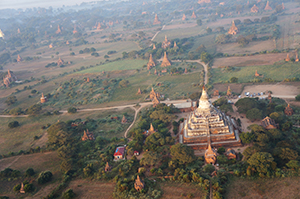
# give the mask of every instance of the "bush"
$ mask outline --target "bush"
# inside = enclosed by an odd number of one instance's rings
[[[24,186],[24,190],[26,193],[30,193],[34,191],[34,185],[32,184],[27,184]]]
[[[34,169],[30,168],[28,168],[25,173],[25,175],[29,177],[29,176],[33,176],[35,173]]]
[[[13,189],[15,192],[19,192],[21,187],[21,186],[22,185],[18,184],[14,186]]]
[[[74,107],[69,107],[67,111],[69,112],[67,113],[76,113],[77,111],[78,110]]]
[[[10,122],[8,125],[9,128],[14,128],[19,126],[19,125],[18,121],[12,121],[14,122]]]
[[[296,96],[295,99],[296,101],[300,101],[300,94]]]
[[[38,184],[44,184],[50,181],[51,181],[53,174],[49,171],[43,171],[45,172],[41,172],[39,175],[38,180],[37,178]]]
[[[63,193],[63,198],[67,199],[71,199],[75,197],[75,194],[72,189],[68,189],[67,191]]]

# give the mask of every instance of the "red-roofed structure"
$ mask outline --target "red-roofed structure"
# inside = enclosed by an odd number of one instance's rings
[[[124,154],[125,156],[125,147],[117,147],[115,152],[114,155],[114,160],[118,160],[123,159],[125,158]]]

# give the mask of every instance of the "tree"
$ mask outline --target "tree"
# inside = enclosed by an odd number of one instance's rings
[[[39,114],[41,111],[42,110],[42,106],[39,104],[35,104],[33,105],[27,109],[27,114],[34,115]]]
[[[177,144],[172,146],[170,150],[172,158],[172,160],[177,162],[180,166],[181,165],[187,164],[192,162],[196,159],[194,153],[194,152],[189,146],[178,143]]]
[[[212,31],[212,29],[208,27],[207,28],[206,30],[209,35]]]
[[[244,132],[240,134],[240,137],[243,143],[245,144],[249,144],[255,139],[255,135],[252,133],[246,132]]]
[[[9,128],[14,128],[19,126],[19,122],[17,121],[12,121],[14,122],[10,122],[8,125]]]
[[[283,8],[282,9],[282,5],[277,5],[275,9],[276,13],[278,13],[282,12]]]
[[[300,101],[300,94],[296,96],[295,99],[296,101]]]
[[[199,92],[195,92],[193,93],[188,97],[193,101],[198,101],[200,99],[201,95],[201,93]]]
[[[202,20],[201,19],[197,19],[197,25],[200,26],[202,25]]]
[[[203,167],[203,171],[209,174],[211,174],[214,170],[215,172],[215,167],[213,165],[209,164],[208,164]]]
[[[11,105],[15,103],[17,100],[16,96],[10,96],[6,99],[5,103],[8,105]]]
[[[67,111],[69,112],[67,113],[76,113],[77,111],[78,110],[74,107],[69,107]]]
[[[249,110],[253,108],[258,108],[258,104],[256,100],[257,99],[249,98],[241,98],[243,99],[239,99],[235,104],[235,105],[238,109],[238,112],[241,113],[245,113]]]
[[[253,121],[254,120],[258,120],[262,119],[262,113],[259,109],[255,108],[248,110],[246,114],[246,116],[249,120]]]
[[[64,199],[71,199],[75,197],[75,194],[72,189],[68,189],[67,191],[63,193],[63,195]]]
[[[29,177],[29,176],[33,176],[35,173],[34,169],[30,168],[28,168],[25,173],[25,175]]]
[[[247,45],[248,43],[249,45],[249,42],[245,37],[241,36],[240,35],[237,39],[238,44],[239,44],[243,47]]]
[[[129,82],[128,80],[121,80],[119,83],[120,88],[123,88],[128,86]]]
[[[212,56],[208,53],[206,52],[202,52],[201,55],[201,60],[206,63],[206,64],[212,60]]]
[[[226,37],[226,35],[225,34],[221,34],[217,36],[215,40],[215,43],[219,44],[223,44],[227,42]]]
[[[265,174],[266,173],[272,169],[272,166],[271,168],[274,159],[270,153],[264,152],[256,152],[247,160],[249,161],[247,161],[250,166],[256,169],[257,172]]]
[[[34,191],[34,185],[32,184],[25,184],[24,186],[24,190],[26,193],[30,193]]]
[[[53,174],[49,171],[44,171],[40,173],[38,179],[37,178],[38,184],[44,184],[48,182],[52,179]]]
[[[300,168],[300,164],[299,161],[295,160],[291,160],[286,164],[289,168],[294,169],[296,170]]]
[[[148,151],[144,153],[143,157],[140,162],[140,164],[146,166],[146,165],[150,166],[154,166],[154,165],[159,163],[161,159],[161,155],[155,152],[151,151]]]
[[[231,83],[237,83],[238,82],[238,78],[236,77],[231,77],[230,80]]]

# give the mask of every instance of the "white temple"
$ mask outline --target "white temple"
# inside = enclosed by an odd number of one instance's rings
[[[206,91],[203,87],[202,94],[200,99],[198,108],[191,113],[181,126],[181,132],[179,136],[179,142],[190,146],[196,149],[199,148],[200,149],[206,148],[208,143],[211,142],[212,145],[222,145],[220,146],[227,145],[241,145],[239,138],[239,129],[236,124],[235,120],[226,115],[212,105]]]

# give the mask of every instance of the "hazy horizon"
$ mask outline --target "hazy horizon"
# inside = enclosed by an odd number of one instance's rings
[[[21,8],[22,9],[38,7],[47,8],[51,6],[54,7],[62,7],[63,5],[67,6],[74,5],[78,4],[79,5],[83,2],[91,2],[96,0],[53,0],[49,1],[41,0],[0,0],[0,10],[3,9],[17,9]],[[98,0],[96,1],[101,1],[99,0]]]

